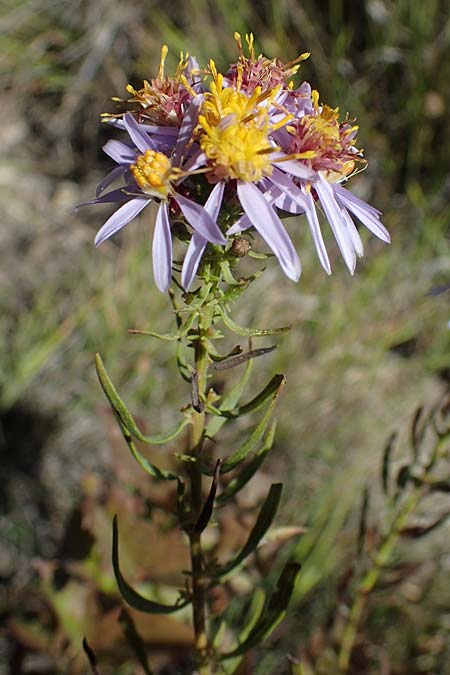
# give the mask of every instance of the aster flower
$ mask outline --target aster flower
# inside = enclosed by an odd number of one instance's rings
[[[263,193],[267,185],[272,185],[278,196],[296,191],[307,209],[306,201],[300,191],[285,172],[307,180],[315,174],[296,160],[295,156],[281,152],[272,137],[275,131],[285,125],[291,118],[289,114],[285,114],[275,122],[271,114],[271,107],[280,91],[279,86],[264,91],[257,85],[249,95],[238,87],[225,86],[224,76],[218,72],[212,60],[210,66],[212,81],[209,92],[204,94],[198,119],[197,140],[199,148],[195,166],[204,166],[207,179],[212,183],[235,181],[237,197],[244,212],[247,225],[255,228],[273,251],[286,275],[295,281],[299,279],[301,271],[300,261],[290,238],[276,211]],[[185,267],[195,267],[204,249],[193,243],[185,262]],[[183,285],[192,277],[183,269]],[[227,234],[233,234],[235,230],[229,230]]]
[[[355,147],[358,128],[347,119],[343,122],[339,123],[339,110],[325,105],[319,106],[319,93],[313,90],[311,97],[312,106],[309,113],[305,107],[303,113],[275,134],[276,140],[287,153],[294,154],[303,165],[314,173],[313,177],[306,180],[297,177],[294,181],[299,186],[304,199],[300,199],[298,194],[293,193],[290,198],[284,195],[274,201],[276,205],[286,211],[293,213],[305,212],[320,261],[327,273],[331,274],[331,268],[318,223],[315,203],[319,202],[328,221],[345,262],[352,275],[356,264],[356,257],[363,256],[363,246],[357,229],[350,214],[354,216],[371,232],[386,243],[390,243],[390,236],[380,220],[381,212],[355,196],[340,184],[354,172],[356,162],[365,163],[362,157],[362,152]]]
[[[176,203],[187,222],[204,240],[217,244],[225,245],[226,241],[217,224],[204,207],[179,193],[175,188],[186,176],[183,170],[166,155],[156,149],[153,140],[140,127],[131,114],[127,113],[124,117],[124,125],[129,134],[133,145],[128,145],[119,141],[109,141],[105,146],[105,152],[119,164],[116,168],[128,180],[125,186],[98,197],[89,203],[117,202],[122,204],[100,229],[94,242],[98,246],[125,226],[153,201],[159,202],[154,231],[152,248],[154,276],[157,287],[164,293],[170,284],[172,264],[172,241],[169,211],[169,204]],[[177,157],[181,157],[187,136],[180,133],[175,152]],[[187,117],[185,121],[185,132],[188,125]],[[104,188],[105,180],[100,184]],[[112,180],[110,172],[108,181]]]
[[[183,121],[185,113],[192,99],[201,90],[202,82],[199,74],[199,66],[195,58],[180,53],[180,59],[175,73],[172,77],[165,74],[165,62],[168,51],[167,45],[163,45],[161,49],[161,58],[157,76],[149,81],[144,79],[142,88],[137,90],[129,83],[126,88],[131,98],[124,100],[116,98],[112,100],[131,104],[137,103],[138,107],[134,112],[138,114],[139,121],[150,123],[150,130],[154,132],[154,127],[180,127]],[[105,112],[102,116],[108,122],[120,121],[124,114],[114,115]]]

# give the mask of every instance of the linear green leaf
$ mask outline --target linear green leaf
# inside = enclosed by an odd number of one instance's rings
[[[193,325],[196,318],[196,314],[194,311],[188,318],[178,331],[167,333],[160,333],[152,331],[132,329],[128,329],[128,333],[138,335],[142,335],[154,337],[161,340],[166,341],[172,341],[179,340],[187,334]]]
[[[113,524],[112,560],[114,572],[118,587],[123,599],[133,608],[139,611],[152,614],[169,614],[178,611],[189,604],[190,600],[183,600],[173,605],[164,605],[145,598],[136,592],[125,580],[120,570],[119,559],[119,534],[118,529],[117,516],[114,516]]]
[[[237,383],[224,397],[222,401],[221,410],[233,410],[238,405],[249,379],[253,364],[252,360],[247,362],[247,363],[244,373]],[[208,423],[206,429],[206,435],[211,438],[222,428],[226,421],[226,417],[214,416]]]
[[[133,652],[146,675],[153,675],[153,672],[150,668],[148,661],[144,642],[137,631],[135,624],[130,614],[123,608],[119,616],[119,622],[122,628],[126,640]]]
[[[273,346],[251,350],[247,352],[243,353],[239,353],[236,355],[231,355],[227,358],[219,360],[221,361],[214,364],[213,368],[217,370],[224,370],[228,369],[233,368],[247,361],[269,353],[276,349],[275,344]]]
[[[238,644],[239,646],[244,643],[260,619],[265,603],[265,592],[260,588],[256,588],[252,595],[252,598],[245,625],[239,634],[238,639]],[[242,661],[244,654],[241,654],[227,660],[226,663],[222,663],[222,668],[224,675],[233,675],[236,671]]]
[[[107,373],[100,355],[96,354],[95,360],[97,373],[101,386],[113,409],[123,425],[133,437],[147,444],[164,444],[169,442],[176,438],[182,430],[189,422],[187,418],[183,418],[176,428],[164,434],[153,435],[149,436],[143,434],[138,427],[132,415],[124,404]]]
[[[277,511],[281,496],[282,488],[282,483],[272,484],[268,494],[259,513],[255,524],[250,533],[246,543],[239,553],[228,563],[212,573],[213,578],[222,581],[229,577],[231,573],[238,568],[241,564],[257,547],[272,523]]]
[[[246,337],[261,337],[282,334],[289,332],[292,328],[292,325],[270,329],[254,329],[242,326],[238,324],[233,320],[231,318],[223,307],[219,307],[218,309],[227,328],[236,334]]]
[[[148,461],[137,449],[129,432],[120,419],[118,419],[119,425],[123,436],[131,453],[144,471],[153,477],[158,479],[173,480],[177,480],[178,476],[167,470],[161,469]]]
[[[243,468],[239,475],[232,479],[221,493],[216,499],[217,506],[222,506],[242,489],[251,479],[259,469],[264,461],[268,453],[272,448],[276,427],[276,421],[270,427],[262,446],[251,461]]]
[[[250,649],[262,643],[273,631],[285,617],[288,605],[295,588],[296,583],[300,573],[301,567],[298,563],[288,563],[283,569],[274,592],[271,597],[267,606],[261,613],[258,621],[247,637],[237,648],[230,652],[221,656],[221,660],[225,660],[239,656],[246,653]]]
[[[268,398],[274,393],[279,394],[286,381],[286,380],[283,374],[275,374],[261,392],[247,403],[233,410],[225,410],[212,406],[208,406],[208,412],[218,416],[225,417],[229,419],[233,419],[252,412],[257,412],[263,405]]]
[[[221,468],[221,474],[226,473],[230,471],[248,456],[249,453],[253,451],[258,442],[260,441],[264,434],[268,425],[277,401],[280,388],[275,393],[265,413],[258,424],[253,430],[247,440],[233,453],[223,461]]]

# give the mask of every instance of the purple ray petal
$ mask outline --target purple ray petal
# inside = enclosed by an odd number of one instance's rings
[[[387,243],[390,243],[390,237],[389,233],[380,221],[377,215],[373,213],[373,208],[361,200],[357,198],[352,199],[342,193],[342,188],[337,193],[338,201],[351,212],[377,237]],[[344,191],[353,197],[349,191]]]
[[[238,197],[245,212],[254,226],[266,242],[278,259],[285,274],[294,281],[298,281],[301,273],[301,268],[299,259],[292,243],[281,221],[266,199],[254,184],[244,182],[239,180],[237,184]]]
[[[194,232],[183,263],[182,274],[181,280],[183,288],[188,291],[193,281],[199,265],[203,253],[208,242],[205,238],[201,236],[198,232]],[[225,183],[222,181],[215,185],[209,196],[204,208],[210,215],[216,221],[219,214],[222,202]]]
[[[306,214],[307,220],[313,240],[320,262],[327,273],[327,274],[331,274],[331,267],[329,259],[323,238],[316,211],[314,200],[310,192],[304,189],[304,194],[307,205]]]
[[[136,153],[133,148],[126,144],[120,141],[116,140],[109,140],[102,148],[105,153],[110,157],[118,164],[131,164],[135,161],[136,157]]]
[[[197,126],[199,110],[204,97],[201,93],[193,98],[183,118],[183,121],[180,128],[178,138],[175,149],[172,162],[174,166],[179,166],[182,157],[189,141],[192,137],[192,131]]]
[[[161,292],[166,292],[169,286],[171,278],[172,260],[172,243],[171,230],[168,212],[168,207],[167,202],[162,202],[159,207],[157,213],[154,231],[152,249],[153,273],[156,285]]]
[[[188,291],[192,284],[196,274],[198,267],[207,244],[208,243],[206,239],[196,232],[194,232],[189,245],[183,264],[181,279],[182,285],[185,291]]]
[[[283,171],[288,173],[296,177],[307,180],[311,180],[317,178],[317,173],[307,167],[298,160],[292,159],[281,161],[279,161],[287,156],[285,153],[279,152],[274,152],[269,155],[271,162],[276,160],[277,167]]]
[[[348,233],[352,242],[354,249],[359,258],[364,256],[364,250],[362,241],[358,231],[350,215],[346,209],[342,206],[341,211],[346,224]]]
[[[207,163],[206,162],[207,160],[205,153],[200,150],[196,151],[184,165],[183,167],[182,167],[184,171],[193,171]]]
[[[244,214],[227,230],[226,235],[232,235],[237,234],[246,230],[252,227],[252,223],[248,217],[248,216]]]
[[[287,195],[286,205],[290,205],[290,200],[299,208],[292,210],[295,213],[306,211],[307,205],[304,195],[301,191],[292,181],[288,176],[274,166],[270,179],[275,185]],[[289,210],[289,208],[285,210]]]
[[[95,241],[95,245],[98,246],[104,241],[110,237],[122,228],[135,217],[149,204],[151,200],[142,198],[134,198],[123,205],[108,219],[96,235]]]
[[[277,199],[284,193],[276,186],[263,179],[263,180],[258,183],[259,186],[268,184],[270,186],[262,193],[269,205],[276,204]],[[244,231],[252,226],[252,223],[247,215],[244,214],[227,230],[226,235],[233,235]]]
[[[334,198],[333,189],[323,176],[319,172],[319,179],[314,185],[324,211],[334,235],[339,248],[346,264],[352,276],[356,265],[356,257],[353,245],[348,233],[340,208]]]
[[[345,199],[353,203],[357,206],[359,206],[370,212],[376,216],[381,216],[382,212],[377,209],[356,196],[350,191],[345,188],[340,184],[336,183],[333,187],[334,191],[338,193],[340,197],[344,200]]]
[[[131,139],[140,152],[144,153],[147,150],[155,150],[155,145],[148,135],[135,120],[131,113],[126,113],[124,116],[124,125]]]
[[[122,188],[118,188],[120,189],[113,190],[99,197],[82,204],[75,206],[75,211],[82,207],[95,204],[104,203],[118,203],[126,201],[130,201],[130,195],[125,193]]]
[[[96,197],[99,197],[104,190],[112,183],[125,173],[127,170],[127,166],[117,166],[105,176],[102,180],[98,185],[96,189]]]
[[[158,135],[174,137],[178,136],[179,131],[178,127],[168,126],[162,126],[138,123],[138,126],[143,130],[151,134]],[[108,124],[116,128],[125,129],[125,125],[123,119],[113,118],[115,119],[106,120]]]
[[[225,245],[226,241],[217,224],[203,206],[192,201],[177,193],[174,198],[181,210],[188,223],[202,236],[212,243]]]

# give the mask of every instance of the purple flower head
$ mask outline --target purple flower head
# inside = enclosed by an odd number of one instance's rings
[[[133,147],[117,141],[108,141],[104,150],[119,164],[115,171],[127,178],[127,184],[123,187],[98,197],[90,203],[118,202],[122,204],[100,229],[95,239],[97,246],[116,233],[132,220],[149,204],[156,199],[159,204],[153,238],[153,265],[156,284],[162,292],[166,291],[170,283],[172,264],[172,239],[169,212],[170,202],[176,203],[187,222],[200,237],[212,243],[224,245],[226,241],[215,220],[204,207],[182,195],[176,190],[176,186],[186,177],[182,169],[173,165],[169,157],[155,149],[155,143],[135,120],[129,112],[124,118],[124,124],[130,136]],[[179,133],[179,142],[175,148],[176,155],[181,157],[186,139]],[[111,172],[107,178],[110,183],[115,179]],[[105,178],[101,184],[104,190]]]

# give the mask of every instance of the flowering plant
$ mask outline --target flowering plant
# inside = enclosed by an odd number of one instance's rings
[[[354,218],[386,243],[390,238],[380,219],[380,212],[351,193],[344,185],[365,161],[356,145],[357,126],[347,117],[340,122],[338,110],[321,103],[318,93],[306,82],[295,88],[292,79],[308,53],[287,64],[255,53],[252,36],[247,36],[247,56],[239,34],[234,35],[240,55],[223,75],[212,60],[202,69],[194,58],[182,54],[174,76],[166,76],[164,66],[168,47],[163,47],[158,75],[137,90],[129,85],[128,111],[103,116],[105,121],[128,134],[127,141],[109,140],[103,149],[118,165],[99,183],[96,197],[90,204],[114,203],[119,206],[95,236],[97,246],[116,233],[151,203],[158,205],[153,236],[153,272],[158,290],[167,292],[172,281],[182,292],[182,307],[170,291],[178,330],[162,335],[150,330],[145,334],[178,343],[177,364],[181,377],[190,384],[191,402],[183,408],[183,417],[174,432],[155,436],[144,435],[116,391],[99,355],[96,362],[100,383],[114,411],[126,443],[141,467],[156,480],[176,481],[178,488],[178,522],[190,541],[191,565],[186,586],[175,605],[163,605],[140,595],[123,579],[119,562],[118,525],[114,523],[113,564],[118,584],[125,601],[140,611],[170,613],[192,604],[197,665],[200,673],[234,673],[246,651],[265,639],[284,616],[299,570],[298,561],[289,561],[282,571],[276,588],[263,604],[250,609],[247,623],[239,637],[224,617],[225,630],[215,627],[208,614],[208,593],[236,573],[260,544],[275,516],[281,494],[281,484],[273,483],[244,547],[230,561],[220,564],[203,550],[202,535],[216,508],[233,499],[260,467],[273,442],[274,425],[269,422],[285,379],[277,373],[256,396],[241,404],[253,360],[273,348],[238,348],[222,355],[213,343],[222,337],[219,324],[248,339],[286,332],[290,327],[254,329],[238,326],[229,315],[229,306],[260,274],[237,278],[233,272],[241,256],[268,257],[252,252],[251,241],[256,233],[264,240],[289,280],[298,281],[301,273],[300,260],[282,218],[290,214],[304,214],[321,264],[329,275],[331,267],[317,212],[322,210],[350,273],[354,273],[357,256],[363,255],[363,245]],[[188,426],[188,452],[180,453],[180,473],[165,471],[151,464],[136,447],[135,440],[151,444],[164,444],[181,435]],[[227,455],[216,438],[225,423],[265,408],[264,414],[246,440],[233,452]],[[215,372],[243,365],[247,366],[238,384],[221,396],[209,384]],[[173,259],[173,237],[187,247],[181,265]],[[185,346],[194,349],[192,364],[185,356]],[[204,477],[212,477],[208,492],[204,492]],[[118,180],[123,185],[107,191]],[[211,441],[215,441],[215,459],[212,455]]]

